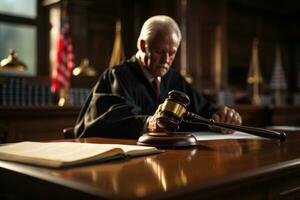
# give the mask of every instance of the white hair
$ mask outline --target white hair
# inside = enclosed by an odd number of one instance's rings
[[[156,16],[150,17],[149,19],[145,21],[140,32],[139,39],[138,37],[137,45],[138,49],[140,49],[139,45],[141,40],[148,42],[159,32],[167,31],[171,31],[175,33],[176,34],[178,38],[178,42],[182,41],[181,40],[181,32],[179,28],[177,23],[170,17],[165,15],[158,15]]]

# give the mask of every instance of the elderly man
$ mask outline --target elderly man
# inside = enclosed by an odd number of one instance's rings
[[[188,110],[204,117],[211,118],[218,122],[223,122],[240,125],[241,123],[241,118],[239,114],[226,106],[216,107],[195,90],[194,90],[176,70],[171,68],[174,59],[181,40],[181,33],[175,21],[171,17],[159,15],[149,18],[144,24],[141,30],[137,43],[138,50],[135,56],[121,64],[108,69],[101,75],[99,80],[93,89],[81,111],[75,127],[75,133],[77,137],[98,137],[138,138],[142,133],[150,130],[155,132],[156,116],[155,112],[160,104],[167,98],[169,90],[178,90],[187,94],[191,101]],[[182,126],[183,131],[189,131],[189,126]],[[225,130],[221,131],[227,133],[231,131]]]

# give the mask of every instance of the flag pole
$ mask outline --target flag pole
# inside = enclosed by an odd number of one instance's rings
[[[73,52],[72,39],[70,33],[70,27],[68,19],[67,10],[67,0],[63,0],[61,5],[60,20],[61,20],[60,25],[60,31],[57,44],[56,65],[53,70],[52,77],[51,89],[53,93],[58,95],[59,100],[58,101],[58,106],[64,106],[70,104],[70,99],[69,92],[71,85],[71,80],[72,72],[74,64],[74,57]]]

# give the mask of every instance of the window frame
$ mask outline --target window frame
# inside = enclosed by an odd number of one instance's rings
[[[8,14],[0,13],[0,22],[7,23],[9,23],[19,25],[28,25],[36,27],[37,32],[36,39],[37,43],[36,44],[37,53],[35,63],[36,61],[36,75],[32,78],[43,76],[49,76],[49,58],[47,57],[49,50],[49,35],[48,30],[50,29],[50,25],[48,19],[47,21],[47,16],[49,16],[49,12],[47,7],[43,5],[43,1],[41,0],[37,0],[36,9],[37,13],[36,18],[24,17],[23,17],[16,15],[12,15]],[[1,74],[0,77],[11,77],[14,75],[7,75]],[[19,77],[23,77],[23,76],[17,76]],[[25,78],[26,76],[24,75]]]

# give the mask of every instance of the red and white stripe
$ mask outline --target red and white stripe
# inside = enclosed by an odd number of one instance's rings
[[[51,88],[52,92],[56,92],[60,90],[61,89],[70,89],[71,77],[74,64],[74,58],[72,42],[69,32],[69,24],[66,16],[63,15],[61,23],[61,28],[57,46],[57,62],[56,66],[53,70],[52,77],[52,81]]]

